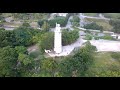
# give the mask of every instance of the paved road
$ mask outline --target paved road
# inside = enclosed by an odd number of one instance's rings
[[[80,17],[84,19],[84,18],[88,18],[99,19],[110,20],[109,18],[105,18],[101,13],[100,16],[101,17],[98,17],[86,16],[84,14],[80,13],[79,16]]]
[[[66,28],[68,28],[72,29],[71,26],[72,26],[70,21],[73,17],[74,16],[70,16],[68,20],[68,22],[66,26]]]
[[[109,51],[120,52],[120,41],[116,41],[102,40],[92,40],[90,41],[92,45],[96,46],[96,47],[98,50],[98,52],[103,51]]]

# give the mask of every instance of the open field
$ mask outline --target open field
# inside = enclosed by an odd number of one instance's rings
[[[117,59],[112,58],[111,56],[111,52],[100,52],[95,54],[95,59],[93,65],[91,65],[91,66],[88,71],[87,70],[86,76],[97,77],[119,77],[120,75],[120,64]]]
[[[85,20],[91,22],[95,22],[97,25],[102,26],[104,27],[102,28],[106,31],[108,31],[112,29],[112,26],[108,23],[110,22],[103,19],[97,19],[89,18],[85,18]]]
[[[93,16],[94,17],[98,15],[97,13],[84,13],[85,16]]]
[[[107,18],[120,19],[120,13],[103,13],[103,15]]]

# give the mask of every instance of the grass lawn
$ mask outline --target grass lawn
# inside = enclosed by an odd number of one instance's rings
[[[112,18],[116,19],[120,18],[120,13],[103,13],[104,16],[108,18]]]
[[[86,76],[97,77],[112,77],[116,76],[116,77],[120,76],[120,62],[118,62],[118,60],[112,58],[111,56],[111,52],[98,52],[100,53],[96,53],[94,63],[95,64],[91,65],[91,66],[87,72]]]
[[[12,15],[12,13],[3,13],[1,14],[5,17],[11,17]]]
[[[85,18],[86,21],[95,22],[97,25],[102,26],[103,26],[104,31],[108,31],[112,29],[112,26],[108,23],[110,22],[102,19],[97,19],[89,18]]]
[[[120,13],[101,13],[107,18],[112,18],[116,19],[120,18]],[[84,13],[84,15],[89,16],[97,16],[97,13]]]
[[[8,25],[13,26],[19,27],[21,24],[15,23],[11,23],[5,22],[2,24],[10,26]]]
[[[85,16],[93,16],[93,17],[97,16],[97,13],[84,13]]]

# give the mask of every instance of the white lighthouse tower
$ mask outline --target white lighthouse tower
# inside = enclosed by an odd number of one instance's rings
[[[61,33],[61,29],[60,24],[57,24],[56,22],[56,28],[54,32],[54,49],[55,53],[59,54],[60,53],[62,52],[62,40],[61,35],[62,37]]]

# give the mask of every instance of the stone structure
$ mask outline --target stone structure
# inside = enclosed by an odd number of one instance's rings
[[[60,37],[62,37],[60,24],[57,24],[56,22],[56,27],[54,33],[54,49],[55,53],[59,54],[60,53],[62,52],[62,38]]]

